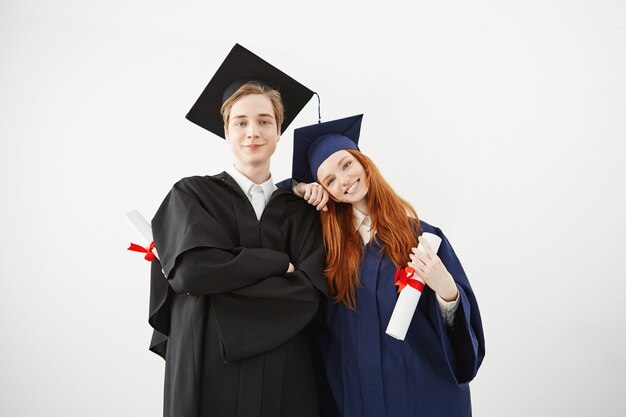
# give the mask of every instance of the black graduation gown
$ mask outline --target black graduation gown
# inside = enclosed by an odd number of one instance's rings
[[[214,176],[188,177],[176,183],[161,205],[152,222],[155,245],[161,259],[152,262],[149,322],[154,329],[150,349],[166,360],[165,374],[164,417],[211,416],[319,416],[315,379],[305,329],[318,311],[319,302],[327,293],[324,275],[324,251],[318,212],[287,189],[280,188],[274,192],[261,217],[257,219],[251,204],[236,182],[226,172]],[[296,267],[295,272],[286,274],[289,261]]]

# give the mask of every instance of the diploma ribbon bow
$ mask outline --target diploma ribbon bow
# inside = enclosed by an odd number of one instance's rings
[[[144,259],[150,262],[151,262],[155,259],[155,255],[152,251],[154,248],[154,241],[152,241],[149,246],[145,247],[132,243],[130,243],[130,247],[127,250],[143,253],[147,253],[144,257]]]
[[[404,268],[398,267],[394,279],[394,283],[398,288],[398,293],[400,293],[407,285],[419,291],[420,293],[423,292],[424,287],[424,283],[414,278],[415,272],[414,268],[410,267],[406,267]]]

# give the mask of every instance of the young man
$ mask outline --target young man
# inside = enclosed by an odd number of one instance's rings
[[[185,178],[176,183],[157,212],[152,222],[155,245],[161,260],[153,262],[151,278],[150,323],[155,329],[150,349],[166,359],[165,378],[164,417],[205,416],[318,416],[316,383],[305,329],[317,312],[319,301],[327,292],[323,269],[324,259],[319,217],[314,209],[288,189],[276,189],[270,173],[270,161],[281,133],[311,97],[313,92],[237,44],[224,62],[187,116],[189,120],[225,138],[233,153],[234,163],[226,172],[211,176]]]

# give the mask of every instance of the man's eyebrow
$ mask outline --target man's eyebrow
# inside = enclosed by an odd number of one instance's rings
[[[254,116],[257,117],[268,117],[273,118],[275,117],[271,114],[264,113]],[[249,116],[245,115],[235,115],[231,117],[234,119],[248,118],[247,117]]]

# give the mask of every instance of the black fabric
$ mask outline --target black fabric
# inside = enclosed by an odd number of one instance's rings
[[[319,416],[317,396],[309,346],[304,330],[318,312],[319,300],[327,295],[326,282],[323,274],[324,252],[318,214],[313,207],[284,189],[275,190],[259,221],[252,206],[232,177],[224,173],[214,176],[185,178],[174,185],[151,222],[160,261],[154,260],[151,277],[150,324],[155,328],[150,349],[166,359],[164,409],[164,416]],[[290,261],[297,269],[292,273],[286,273]]]

